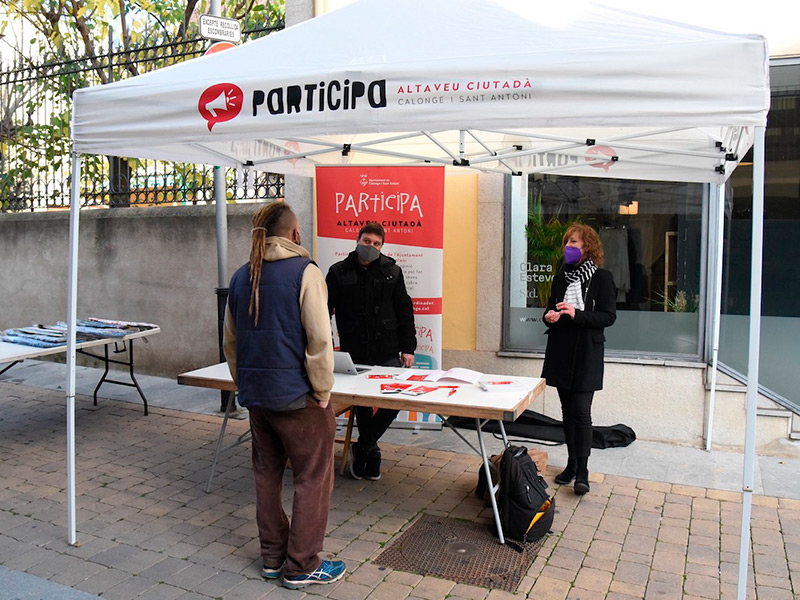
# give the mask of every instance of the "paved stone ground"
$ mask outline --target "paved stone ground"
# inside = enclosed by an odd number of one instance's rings
[[[568,486],[557,493],[558,510],[552,532],[515,594],[377,567],[371,561],[422,512],[487,523],[491,514],[473,495],[478,461],[477,456],[416,446],[386,445],[384,453],[385,474],[379,482],[357,481],[337,476],[324,552],[347,561],[348,575],[339,583],[294,592],[260,579],[248,444],[226,453],[208,495],[204,490],[220,422],[218,417],[154,407],[146,418],[136,404],[103,399],[96,408],[85,395],[77,398],[78,548],[66,543],[64,397],[62,392],[0,381],[0,565],[13,572],[71,588],[73,596],[52,592],[39,598],[85,598],[89,594],[115,600],[273,599],[330,597],[338,600],[473,599],[535,598],[543,600],[736,598],[741,502],[739,493],[593,473],[591,494],[578,499]],[[749,599],[787,599],[800,597],[800,499],[754,496]],[[231,435],[246,432],[246,421],[229,422]],[[283,492],[288,508],[293,487],[288,473]],[[22,597],[2,588],[0,600]],[[546,475],[550,483],[557,469],[551,468]]]

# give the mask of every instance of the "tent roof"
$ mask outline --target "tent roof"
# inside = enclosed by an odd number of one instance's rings
[[[255,169],[310,175],[317,164],[453,164],[506,172],[545,172],[604,177],[723,182],[752,142],[752,127],[765,124],[769,105],[768,52],[761,36],[727,34],[570,0],[551,8],[524,0],[361,0],[343,8],[238,47],[108,85],[75,91],[72,134],[76,152],[235,166],[250,165]]]

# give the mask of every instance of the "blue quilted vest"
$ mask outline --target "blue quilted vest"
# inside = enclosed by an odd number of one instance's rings
[[[301,322],[299,295],[303,273],[310,262],[308,258],[295,257],[261,264],[259,323],[255,325],[249,312],[250,292],[250,264],[243,265],[232,277],[229,289],[228,304],[235,322],[237,331],[237,379],[239,404],[245,407],[253,406],[274,411],[286,411],[305,407],[305,397],[312,389],[305,367],[306,335]]]

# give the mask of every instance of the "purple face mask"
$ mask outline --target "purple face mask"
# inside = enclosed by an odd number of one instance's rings
[[[564,250],[564,259],[566,263],[571,265],[579,263],[581,258],[582,253],[580,249],[572,246],[566,246]]]

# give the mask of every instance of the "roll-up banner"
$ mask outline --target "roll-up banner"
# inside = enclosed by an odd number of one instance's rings
[[[413,301],[417,341],[415,360],[417,368],[441,369],[442,309],[442,267],[444,224],[444,167],[379,166],[365,167],[337,166],[316,168],[317,248],[317,262],[324,275],[334,263],[347,257],[355,248],[359,229],[369,221],[376,221],[383,226],[386,234],[382,253],[396,260],[402,270],[407,290]],[[439,423],[439,418],[431,414],[402,412],[396,423],[409,422],[413,427],[423,423]]]

